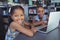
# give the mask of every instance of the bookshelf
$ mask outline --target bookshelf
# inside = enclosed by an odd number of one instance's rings
[[[28,20],[31,24],[33,22],[34,16],[38,15],[37,14],[36,9],[37,6],[28,6],[28,16],[29,20]]]

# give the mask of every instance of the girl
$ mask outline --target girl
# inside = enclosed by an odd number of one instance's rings
[[[10,16],[12,20],[11,24],[10,22],[10,27],[9,27],[7,32],[6,35],[5,40],[13,40],[19,32],[21,32],[28,36],[32,37],[33,35],[36,31],[36,29],[35,28],[29,29],[27,29],[23,27],[24,23],[26,24],[28,24],[24,22],[24,9],[20,6],[16,5],[16,6],[11,7]]]

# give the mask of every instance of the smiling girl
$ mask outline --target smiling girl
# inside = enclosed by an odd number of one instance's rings
[[[32,30],[24,28],[24,9],[20,6],[16,5],[16,6],[11,7],[10,16],[12,20],[11,24],[10,22],[10,27],[9,27],[7,32],[6,35],[5,40],[13,40],[19,32],[20,32],[28,36],[32,37],[33,35],[36,31],[36,29],[34,28],[30,29]]]

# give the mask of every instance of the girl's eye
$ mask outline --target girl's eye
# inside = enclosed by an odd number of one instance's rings
[[[21,16],[23,16],[22,14]]]

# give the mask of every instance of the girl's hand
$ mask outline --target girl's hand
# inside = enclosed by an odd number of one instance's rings
[[[44,21],[44,23],[46,26],[48,22],[46,21]]]
[[[34,32],[32,33],[36,33],[38,31],[34,28],[36,27],[33,27],[30,29]]]
[[[21,25],[21,22],[16,21],[16,24]]]
[[[30,23],[28,22],[24,22],[25,25],[30,26]]]
[[[32,24],[31,29],[35,34],[37,31],[36,29]]]
[[[15,22],[18,23],[20,25],[21,25],[23,24],[23,20],[20,20]]]
[[[41,25],[44,25],[44,21],[40,21]]]

